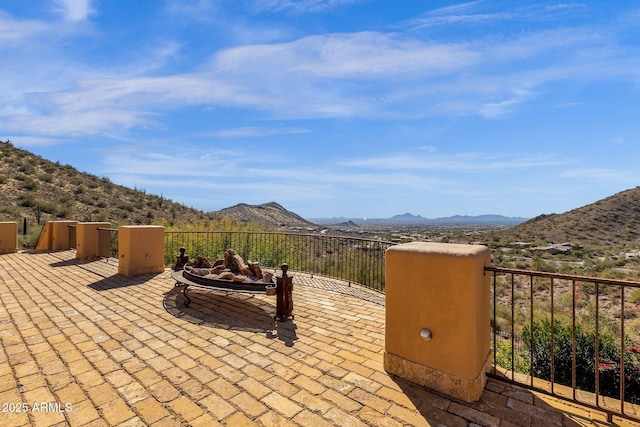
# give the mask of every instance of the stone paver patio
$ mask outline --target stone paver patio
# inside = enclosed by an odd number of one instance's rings
[[[460,402],[388,375],[383,368],[384,332],[384,309],[379,296],[361,294],[339,283],[299,277],[294,292],[294,320],[274,323],[275,299],[271,297],[190,290],[192,304],[185,309],[180,288],[175,288],[168,271],[158,275],[129,278],[118,275],[116,263],[103,261],[76,261],[73,251],[50,253],[19,253],[0,256],[0,426],[268,426],[568,426],[609,425],[602,414],[491,379],[480,401],[472,404]],[[636,425],[614,418],[614,425]]]

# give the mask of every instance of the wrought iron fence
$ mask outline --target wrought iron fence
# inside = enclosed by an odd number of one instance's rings
[[[69,248],[72,249],[77,249],[77,229],[76,224],[70,224],[68,227],[68,234]]]
[[[291,270],[340,279],[365,286],[383,293],[385,286],[384,258],[386,249],[396,243],[383,241],[357,238],[311,234],[264,232],[218,232],[214,231],[186,232],[165,232],[165,262],[168,266],[174,263],[180,247],[185,247],[190,257],[205,256],[211,260],[222,258],[226,249],[233,249],[246,260],[257,261],[266,267],[275,268],[286,262]]]
[[[118,258],[118,230],[110,228],[101,228],[97,228],[98,234],[98,256],[104,258]]]
[[[491,267],[486,267],[484,271],[492,273],[492,333],[494,365],[490,375],[607,413],[610,422],[614,415],[640,421],[640,356],[640,324],[636,320],[640,314],[640,282],[607,279]]]

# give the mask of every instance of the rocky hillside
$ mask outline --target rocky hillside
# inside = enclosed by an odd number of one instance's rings
[[[249,222],[266,227],[275,228],[280,228],[284,227],[291,228],[317,228],[317,225],[284,208],[276,202],[272,202],[258,205],[250,205],[242,203],[215,212],[222,216],[229,217],[241,222]]]
[[[317,227],[296,214],[273,202],[256,206],[241,204],[215,212],[206,213],[156,195],[148,194],[143,190],[132,189],[114,184],[108,179],[81,172],[71,166],[52,162],[27,151],[15,147],[9,142],[0,142],[0,221],[18,221],[21,225],[24,217],[29,225],[41,224],[50,220],[109,221],[113,226],[132,224],[159,224],[173,226],[208,227],[213,221],[220,225],[224,221],[224,228],[244,228],[249,225],[272,228],[291,227]]]
[[[634,249],[640,248],[640,186],[619,193],[583,207],[561,214],[541,215],[512,228],[496,234],[503,240],[518,241],[528,241],[538,244],[570,242],[585,245],[593,245]]]
[[[81,172],[70,166],[52,162],[25,150],[16,148],[9,142],[0,142],[0,221],[18,221],[21,225],[24,217],[30,225],[63,219],[83,221],[109,221],[114,225],[163,223],[168,225],[195,222],[214,219],[215,215],[205,213],[166,199],[162,196],[148,194],[143,190],[134,190],[114,184],[108,179]]]

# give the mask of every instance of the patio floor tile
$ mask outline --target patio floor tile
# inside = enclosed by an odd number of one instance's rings
[[[115,261],[76,261],[74,251],[48,253],[19,252],[0,256],[0,426],[117,426],[138,425],[167,426],[437,426],[510,426],[515,425],[608,426],[604,414],[490,378],[481,400],[469,405],[387,374],[383,369],[385,296],[337,281],[294,273],[294,320],[275,322],[275,298],[190,289],[191,304],[185,308],[181,287],[175,287],[168,271],[160,274],[129,278],[118,275]],[[640,425],[614,418],[614,425]]]

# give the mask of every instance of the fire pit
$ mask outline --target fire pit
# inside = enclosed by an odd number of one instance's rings
[[[171,276],[176,281],[175,286],[184,286],[182,292],[185,299],[185,308],[192,302],[187,293],[189,286],[211,290],[227,292],[242,292],[258,294],[277,295],[276,306],[276,318],[283,320],[294,317],[292,313],[293,309],[292,293],[293,287],[292,281],[293,277],[287,275],[288,264],[281,265],[282,275],[277,277],[274,284],[274,273],[263,271],[258,262],[245,264],[243,259],[232,249],[226,250],[224,259],[218,260],[212,264],[204,257],[200,256],[185,263],[186,256],[182,247],[181,254],[177,256],[177,261]]]

